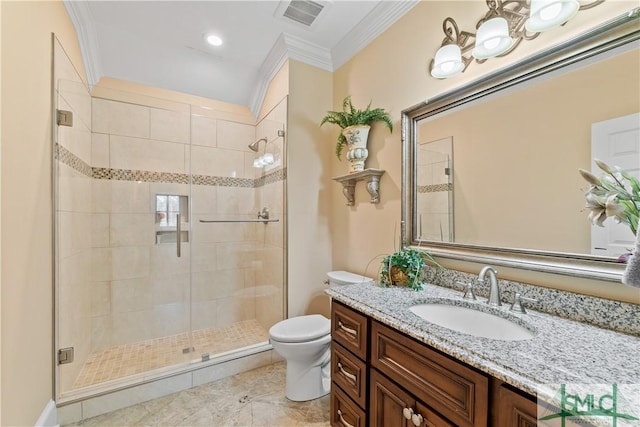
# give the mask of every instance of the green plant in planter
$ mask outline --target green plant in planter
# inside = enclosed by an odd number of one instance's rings
[[[404,248],[385,257],[382,261],[379,273],[379,283],[383,286],[404,286],[416,290],[421,290],[425,282],[422,276],[424,267],[428,266],[427,260],[438,268],[443,268],[428,252],[410,248]]]
[[[380,121],[384,123],[392,133],[393,125],[390,116],[384,109],[380,108],[370,109],[371,101],[364,111],[354,107],[351,100],[351,96],[346,96],[343,101],[343,111],[328,111],[326,116],[321,121],[320,126],[326,123],[336,124],[342,129],[356,125],[370,125],[375,122]],[[338,135],[338,140],[335,151],[336,155],[340,159],[343,148],[347,141],[342,132]]]

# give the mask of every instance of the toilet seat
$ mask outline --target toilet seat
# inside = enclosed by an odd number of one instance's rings
[[[331,321],[324,316],[315,314],[317,315],[310,315],[300,316],[280,321],[270,328],[269,333],[270,337],[275,340],[281,342],[295,343],[302,342],[312,341],[330,334],[331,328]]]

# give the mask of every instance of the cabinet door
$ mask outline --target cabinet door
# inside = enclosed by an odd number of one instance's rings
[[[405,417],[405,410],[409,410],[413,411],[415,400],[409,394],[398,387],[392,382],[375,370],[371,370],[370,377],[370,427],[413,427],[413,423]]]
[[[501,385],[498,392],[498,427],[537,427],[537,407],[536,402],[517,393]]]

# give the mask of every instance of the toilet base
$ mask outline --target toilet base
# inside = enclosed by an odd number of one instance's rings
[[[296,401],[307,401],[316,399],[324,396],[328,394],[330,390],[330,366],[328,362],[324,366],[316,366],[309,368],[308,365],[299,364],[294,361],[287,361],[286,370],[286,380],[285,395],[289,400]]]

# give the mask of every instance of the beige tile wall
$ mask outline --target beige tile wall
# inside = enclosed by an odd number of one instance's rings
[[[257,188],[204,185],[192,185],[190,207],[192,216],[190,246],[183,245],[181,259],[175,258],[175,244],[155,244],[154,204],[156,194],[172,194],[189,195],[189,186],[185,184],[107,180],[97,179],[93,181],[93,217],[91,234],[96,236],[92,260],[92,287],[97,290],[94,300],[93,348],[98,349],[118,344],[180,333],[187,330],[190,322],[194,329],[208,328],[256,318],[257,312],[255,297],[258,284],[269,283],[272,301],[263,304],[274,321],[282,319],[283,255],[283,222],[266,225],[259,223],[200,223],[199,219],[252,219],[264,205],[279,217],[283,211],[283,181]],[[180,106],[163,105],[168,109],[130,104],[115,100],[93,99],[92,167],[180,173],[222,177],[254,179],[264,173],[251,167],[255,155],[247,146],[257,138],[255,124],[230,121],[211,110],[197,109],[190,115]],[[282,138],[277,138],[274,126],[284,128],[281,120],[279,125],[270,122],[273,143],[268,148],[283,153]],[[189,297],[193,300],[191,318],[189,312]],[[277,111],[286,118],[286,107]],[[260,321],[267,328],[274,322]],[[189,289],[189,267],[192,273]]]

